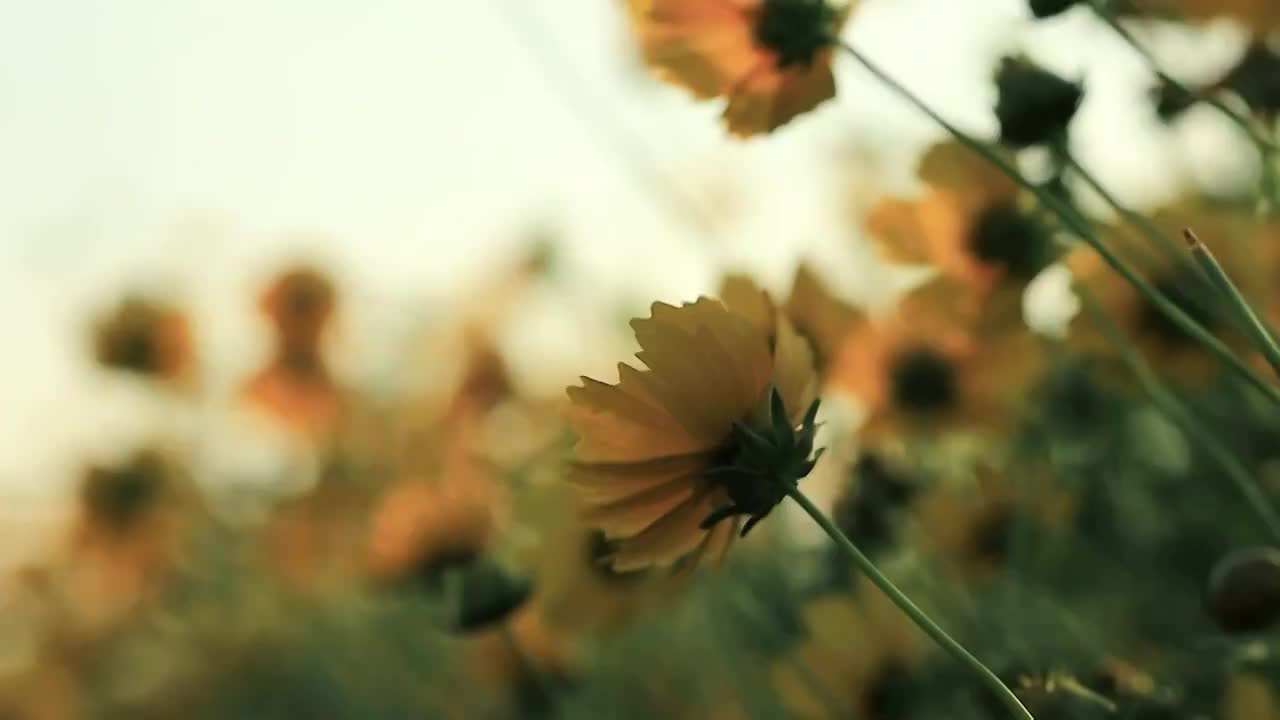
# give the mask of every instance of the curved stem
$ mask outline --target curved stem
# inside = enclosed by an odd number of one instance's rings
[[[1133,267],[1099,239],[1083,216],[1068,204],[1025,177],[1007,160],[986,144],[952,124],[921,99],[854,47],[842,41],[841,47],[868,71],[902,98],[933,120],[964,145],[981,155],[1019,185],[1033,194],[1040,203],[1055,213],[1073,233],[1092,248],[1162,314],[1224,362],[1238,375],[1256,388],[1275,404],[1280,405],[1280,390],[1269,383],[1231,351],[1228,347],[1142,277]]]
[[[1138,42],[1131,32],[1122,25],[1119,20],[1107,11],[1100,0],[1088,0],[1087,4],[1095,15],[1106,24],[1144,60],[1150,69],[1160,80],[1189,97],[1208,104],[1238,126],[1250,139],[1264,155],[1276,151],[1277,147],[1273,141],[1258,133],[1248,118],[1244,117],[1227,105],[1220,99],[1209,93],[1193,90],[1163,71],[1152,53]]]
[[[1256,313],[1247,299],[1227,274],[1209,248],[1202,243],[1191,230],[1186,230],[1184,234],[1190,248],[1192,256],[1199,266],[1205,271],[1213,285],[1228,301],[1245,326],[1246,330],[1275,373],[1280,377],[1280,349],[1268,324]]]
[[[884,594],[926,634],[943,649],[969,668],[987,688],[1001,700],[1014,716],[1023,720],[1035,720],[1032,715],[1013,692],[988,668],[939,626],[886,576],[832,523],[830,519],[795,486],[789,486],[788,494]]]

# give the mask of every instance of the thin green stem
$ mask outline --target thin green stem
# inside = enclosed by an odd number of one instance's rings
[[[1163,71],[1156,59],[1115,16],[1109,13],[1101,0],[1088,0],[1088,4],[1093,13],[1106,24],[1134,50],[1144,60],[1148,67],[1162,82],[1186,96],[1212,107],[1240,128],[1255,146],[1260,156],[1262,177],[1263,193],[1267,202],[1273,202],[1280,180],[1276,175],[1275,158],[1280,149],[1275,141],[1259,131],[1252,121],[1232,108],[1212,93],[1191,89]]]
[[[1183,252],[1179,244],[1147,217],[1124,204],[1070,153],[1064,150],[1061,153],[1062,160],[1082,181],[1125,220],[1136,227],[1151,240],[1160,246],[1168,255],[1176,260],[1182,260]]]
[[[1029,191],[1046,207],[1055,213],[1071,231],[1092,248],[1159,311],[1224,362],[1236,373],[1255,387],[1273,402],[1280,406],[1280,390],[1269,383],[1231,351],[1228,347],[1146,280],[1125,260],[1103,243],[1093,231],[1087,219],[1067,203],[1025,177],[1007,160],[987,144],[958,128],[889,74],[851,45],[841,42],[841,47],[869,72],[906,101],[936,122],[960,142],[986,159],[1019,185]]]
[[[1218,464],[1274,538],[1280,541],[1280,517],[1265,494],[1257,485],[1249,471],[1238,459],[1214,434],[1212,430],[1178,399],[1176,395],[1167,389],[1136,348],[1087,288],[1079,285],[1076,290],[1086,311],[1093,319],[1159,409],[1197,441],[1214,462]]]
[[[1189,228],[1184,233],[1193,258],[1204,271],[1217,289],[1230,303],[1237,314],[1243,322],[1247,331],[1274,371],[1280,377],[1280,349],[1266,324],[1256,313],[1248,301],[1227,274],[1209,248],[1202,243]]]
[[[886,576],[836,527],[832,521],[795,486],[789,486],[788,494],[884,594],[926,634],[942,648],[970,669],[1005,705],[1015,717],[1025,720],[1035,719],[1013,692],[988,668],[939,626]]]
[[[1145,61],[1149,68],[1163,82],[1187,96],[1208,104],[1229,119],[1248,135],[1252,142],[1264,153],[1273,152],[1278,148],[1274,142],[1257,132],[1251,121],[1227,105],[1220,99],[1209,93],[1193,90],[1163,71],[1153,54],[1139,42],[1129,30],[1123,26],[1117,18],[1107,11],[1101,0],[1087,0],[1091,11],[1129,45]]]

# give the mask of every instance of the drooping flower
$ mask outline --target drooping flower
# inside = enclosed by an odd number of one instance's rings
[[[1006,291],[1015,304],[1028,283],[1055,258],[1052,236],[1021,198],[1018,186],[984,158],[958,142],[946,142],[929,149],[919,165],[919,175],[928,187],[919,200],[887,198],[869,212],[865,225],[888,259],[898,262],[934,265],[944,274],[985,293]]]
[[[743,137],[772,131],[834,96],[836,87],[831,67],[831,47],[857,0],[837,8],[825,0],[628,0],[628,10],[645,59],[668,81],[683,86],[700,99],[727,98],[724,119],[731,133]]]
[[[743,534],[772,510],[813,466],[817,382],[811,350],[786,318],[778,315],[772,339],[764,327],[712,298],[677,307],[655,302],[651,317],[631,321],[641,350],[636,356],[646,370],[620,363],[616,385],[585,378],[581,386],[569,387],[569,420],[579,436],[573,480],[581,489],[588,521],[618,543],[611,562],[617,570],[640,569],[654,564],[669,565],[690,554],[689,563],[725,555],[741,526]]]

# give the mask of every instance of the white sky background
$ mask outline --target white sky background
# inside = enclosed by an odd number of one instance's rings
[[[635,65],[614,0],[323,0],[180,2],[165,0],[0,0],[0,333],[0,540],[11,546],[16,517],[35,521],[60,503],[81,460],[154,422],[156,409],[92,371],[84,355],[87,313],[137,284],[170,289],[189,303],[200,326],[201,353],[225,386],[258,361],[261,338],[250,295],[273,264],[302,252],[338,267],[350,298],[344,329],[368,352],[348,364],[370,373],[410,317],[450,315],[467,283],[522,241],[529,226],[543,220],[562,228],[573,301],[682,300],[712,288],[717,270],[726,264],[753,268],[769,283],[784,282],[799,256],[816,257],[850,297],[876,298],[886,286],[842,216],[832,156],[856,143],[883,153],[880,181],[899,185],[910,177],[913,154],[938,131],[865,77],[851,61],[839,61],[840,98],[771,137],[743,144],[727,138],[714,120],[717,109],[650,81]],[[1148,77],[1139,62],[1093,19],[1080,12],[1029,31],[1020,0],[865,0],[848,36],[952,117],[976,131],[992,132],[990,69],[1000,52],[1021,47],[1063,73],[1085,76],[1090,94],[1075,131],[1081,157],[1127,196],[1146,203],[1170,196],[1192,175],[1215,182],[1238,171],[1246,154],[1224,123],[1203,113],[1191,117],[1174,145],[1139,104]],[[580,324],[564,299],[548,298],[517,334],[527,362],[566,376],[601,369],[589,351],[593,329]],[[697,196],[732,187],[742,214],[709,242],[630,175],[618,152],[657,169]],[[1203,33],[1167,32],[1156,38],[1171,70],[1193,78],[1224,66],[1239,50],[1242,37],[1227,25]],[[505,3],[532,17],[573,70],[552,80],[499,8]]]

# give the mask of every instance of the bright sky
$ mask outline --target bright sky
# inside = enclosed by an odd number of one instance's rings
[[[745,144],[728,139],[714,121],[716,110],[651,81],[634,63],[615,2],[596,0],[381,0],[171,2],[167,0],[0,0],[0,327],[7,336],[0,380],[0,496],[0,516],[31,517],[63,493],[84,455],[154,424],[155,408],[90,371],[83,351],[86,312],[135,284],[167,288],[189,301],[201,327],[203,352],[228,379],[251,365],[258,347],[248,296],[270,264],[301,252],[340,267],[352,300],[347,327],[377,348],[419,314],[448,317],[462,289],[488,264],[522,241],[530,225],[545,221],[562,229],[575,300],[683,300],[710,288],[719,266],[751,267],[769,282],[783,281],[800,255],[816,257],[850,297],[877,297],[885,287],[835,202],[846,189],[832,171],[834,154],[857,144],[882,153],[889,185],[910,177],[912,155],[938,132],[846,61],[839,63],[840,98],[774,136]],[[1134,200],[1149,202],[1171,194],[1192,174],[1212,180],[1239,166],[1238,143],[1215,117],[1192,117],[1176,152],[1137,105],[1147,77],[1139,61],[1082,12],[1030,31],[1019,0],[865,0],[848,36],[964,126],[991,132],[989,69],[1000,52],[1022,47],[1061,72],[1085,77],[1091,95],[1076,128],[1080,156]],[[562,300],[548,302],[523,332],[532,360],[572,375],[591,337]],[[1241,38],[1222,25],[1203,33],[1163,33],[1158,48],[1173,70],[1193,76],[1230,62]],[[731,191],[740,209],[737,219],[708,239],[656,198],[671,193],[704,198]]]

